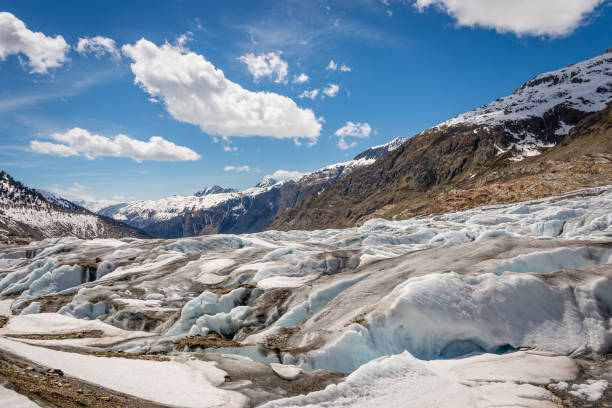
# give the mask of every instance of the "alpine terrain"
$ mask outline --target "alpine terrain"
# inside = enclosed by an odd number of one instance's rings
[[[605,52],[612,28],[612,2],[601,0],[238,1],[122,2],[61,2],[4,0],[0,15],[0,357],[0,408],[612,408],[612,48]],[[454,117],[458,113],[507,93],[503,97]]]
[[[274,219],[301,204],[309,194],[319,192],[358,169],[371,165],[379,158],[401,146],[406,138],[397,138],[387,144],[370,148],[356,156],[353,160],[327,166],[312,173],[305,174],[293,180],[278,181],[268,177],[254,187],[243,191],[215,186],[209,187],[190,196],[174,196],[158,200],[143,201],[114,205],[97,210],[98,214],[108,216],[144,230],[153,236],[164,238],[175,238],[220,233],[240,233],[261,231],[269,226]]]
[[[609,105],[612,100],[612,49],[604,54],[559,70],[542,74],[522,85],[512,94],[449,120],[411,138],[401,146],[372,165],[355,172],[318,194],[311,195],[295,209],[284,214],[271,225],[270,229],[312,229],[358,225],[371,218],[404,219],[414,216],[470,208],[481,204],[504,203],[547,196],[585,187],[609,184],[612,179],[612,112]]]
[[[148,236],[145,232],[107,217],[97,215],[86,209],[46,191],[39,191],[28,188],[16,181],[4,171],[0,171],[0,243],[26,243],[30,241],[51,237],[72,236],[82,238],[90,238],[133,237],[144,238]]]

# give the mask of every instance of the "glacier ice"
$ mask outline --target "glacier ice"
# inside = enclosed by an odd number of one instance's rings
[[[309,231],[270,231],[241,235],[221,235],[172,240],[109,240],[47,239],[27,246],[37,255],[26,259],[13,248],[0,248],[1,259],[19,259],[16,263],[3,263],[0,275],[0,296],[12,296],[0,301],[16,325],[28,322],[48,333],[53,325],[68,327],[55,316],[92,325],[105,324],[103,337],[40,341],[39,345],[90,348],[137,353],[156,352],[180,356],[196,353],[239,356],[240,360],[295,365],[307,377],[320,368],[350,374],[345,382],[305,396],[274,402],[270,406],[325,406],[394,404],[393,396],[403,390],[425,390],[422,401],[439,393],[469,404],[526,405],[549,398],[551,392],[528,379],[539,373],[538,384],[566,381],[573,391],[572,358],[526,354],[522,347],[578,358],[608,354],[612,348],[610,321],[612,306],[612,186],[515,204],[490,206],[400,221],[373,219],[356,228]],[[505,367],[521,375],[513,380],[496,371],[492,382],[478,382],[472,367],[483,365],[493,374],[495,367]],[[559,362],[562,376],[543,368],[547,361]],[[534,372],[527,373],[515,367],[527,359]],[[231,347],[213,347],[216,341],[232,340]],[[0,334],[13,332],[11,320]],[[176,345],[185,340],[195,341],[187,347]],[[479,389],[476,397],[466,384]]]

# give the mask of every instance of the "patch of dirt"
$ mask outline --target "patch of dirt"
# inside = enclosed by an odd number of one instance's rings
[[[192,335],[184,337],[174,341],[173,343],[177,345],[179,350],[183,350],[186,346],[189,349],[200,347],[204,349],[209,348],[236,347],[241,347],[243,344],[230,340],[226,340],[216,333],[213,333],[208,335]]]
[[[0,328],[4,327],[8,322],[9,321],[9,317],[8,316],[0,315]]]
[[[101,330],[84,330],[86,331],[71,332],[67,333],[49,334],[8,334],[4,336],[8,337],[21,339],[38,340],[60,340],[69,339],[92,338],[101,338],[105,333]]]
[[[68,294],[66,295],[58,295],[44,296],[33,299],[28,300],[23,302],[21,306],[20,311],[27,307],[30,303],[35,302],[39,302],[41,305],[41,313],[55,313],[62,307],[70,302],[74,296],[74,294]]]

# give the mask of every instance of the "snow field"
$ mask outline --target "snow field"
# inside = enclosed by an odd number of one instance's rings
[[[207,407],[243,407],[246,398],[237,392],[219,390],[216,386],[224,382],[225,372],[215,367],[215,363],[177,357],[169,361],[157,361],[102,357],[57,351],[0,338],[0,345],[3,349],[45,366],[59,369],[68,375],[88,381],[113,390],[129,394],[143,399],[173,406],[200,408]]]

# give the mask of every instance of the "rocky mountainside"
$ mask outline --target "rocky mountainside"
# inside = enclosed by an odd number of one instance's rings
[[[108,216],[144,230],[155,237],[174,238],[219,233],[242,233],[262,231],[276,218],[297,206],[312,192],[319,192],[356,170],[372,164],[379,158],[399,147],[406,139],[398,138],[384,145],[373,147],[363,152],[352,160],[327,166],[312,173],[306,174],[294,180],[278,181],[268,177],[254,187],[243,191],[213,186],[189,196],[172,196],[160,200],[140,201],[127,204],[120,204],[102,209],[98,213]]]
[[[416,135],[372,165],[355,172],[332,185],[320,194],[309,196],[301,205],[281,216],[268,228],[275,229],[315,229],[356,225],[377,217],[399,219],[486,204],[524,200],[584,187],[610,184],[612,152],[611,112],[608,105],[612,99],[612,51],[589,60],[538,76],[520,87],[512,94],[466,113]]]
[[[80,238],[141,237],[147,237],[147,233],[112,219],[95,214],[67,200],[58,197],[48,192],[31,189],[16,181],[4,171],[0,171],[0,242],[4,243],[21,242],[59,236],[74,236]]]

